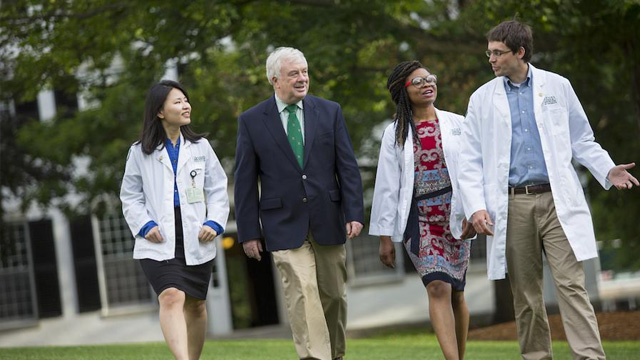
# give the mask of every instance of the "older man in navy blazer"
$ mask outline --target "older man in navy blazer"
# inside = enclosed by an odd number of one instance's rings
[[[301,51],[291,48],[277,48],[268,58],[266,64],[267,76],[275,91],[274,96],[241,114],[238,123],[235,181],[235,207],[239,241],[248,257],[260,260],[263,249],[261,239],[265,241],[267,251],[272,252],[274,262],[281,276],[296,350],[300,359],[342,359],[345,351],[346,301],[346,251],[344,245],[347,237],[351,239],[360,233],[364,222],[361,178],[341,109],[339,104],[307,94],[309,86],[308,64]]]

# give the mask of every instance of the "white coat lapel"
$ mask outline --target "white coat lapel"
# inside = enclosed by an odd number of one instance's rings
[[[414,142],[412,130],[413,129],[409,128],[408,135],[403,148],[399,148],[403,156],[403,166],[401,170],[401,189],[400,200],[398,204],[399,209],[398,214],[398,219],[402,219],[399,230],[396,224],[397,233],[396,234],[400,242],[403,238],[403,234],[406,226],[406,220],[411,208],[414,186]]]
[[[414,168],[414,139],[411,127],[408,130],[408,135],[404,145],[403,152],[404,171],[403,173],[404,177],[403,181],[405,184],[409,184],[413,192]]]
[[[153,155],[156,159],[162,163],[169,171],[173,172],[173,167],[172,169],[171,161],[166,148],[166,147],[161,145],[156,148],[156,149]]]
[[[511,128],[510,120],[510,109],[504,86],[504,77],[499,77],[494,80],[494,89],[493,93],[494,99],[493,103],[495,107],[498,111],[502,120],[508,123],[509,128]]]
[[[438,120],[438,124],[440,128],[441,134],[442,134],[448,130],[448,125],[447,121],[443,119],[443,114],[439,109],[435,108],[435,110],[436,116]]]
[[[546,77],[544,72],[537,69],[530,64],[532,70],[533,92],[533,105],[535,118],[539,126],[543,118],[542,115],[542,104],[546,96],[545,91]]]
[[[181,144],[179,153],[177,169],[176,174],[180,173],[181,169],[186,165],[189,159],[191,154],[190,150],[191,142],[189,141],[185,141],[185,140],[182,134],[180,134],[180,144]],[[200,140],[203,141],[207,141],[204,138]]]
[[[438,122],[440,129],[442,141],[442,149],[445,156],[445,161],[453,158],[453,154],[449,154],[451,147],[447,145],[451,142],[452,145],[454,143],[452,137],[461,135],[461,130],[459,124],[452,122],[452,118],[448,114],[443,112],[436,108],[436,115],[438,119]]]

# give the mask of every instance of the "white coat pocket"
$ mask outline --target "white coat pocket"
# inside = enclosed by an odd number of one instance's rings
[[[545,113],[551,125],[551,133],[554,135],[561,136],[568,135],[569,131],[568,113],[565,108],[558,106],[556,107],[551,107]]]

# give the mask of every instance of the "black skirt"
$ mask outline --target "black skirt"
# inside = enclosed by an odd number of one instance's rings
[[[176,240],[175,243],[175,257],[169,260],[159,261],[148,259],[141,259],[140,264],[147,278],[157,295],[160,295],[166,288],[175,288],[184,292],[189,296],[201,300],[205,300],[208,290],[214,259],[199,265],[188,266],[185,259],[183,234],[180,207],[174,209],[175,217]]]

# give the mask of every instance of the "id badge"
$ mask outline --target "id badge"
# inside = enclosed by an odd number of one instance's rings
[[[192,203],[203,202],[204,200],[204,193],[202,188],[191,187],[186,189],[187,201],[188,203]]]

